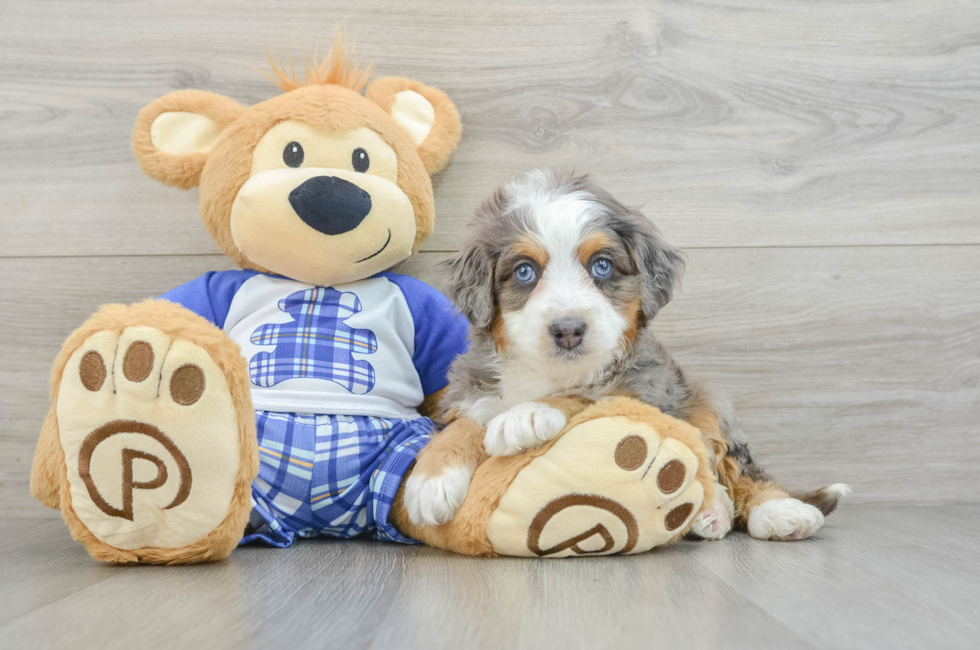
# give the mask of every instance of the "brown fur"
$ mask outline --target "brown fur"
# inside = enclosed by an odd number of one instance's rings
[[[572,397],[552,397],[542,398],[535,401],[546,405],[562,412],[569,421],[593,403],[592,400],[578,396]]]
[[[506,351],[509,345],[509,341],[507,337],[505,324],[502,313],[497,309],[490,327],[489,333],[494,342],[497,351],[502,352]]]
[[[601,231],[597,231],[585,236],[577,248],[577,256],[580,262],[584,267],[588,268],[588,263],[594,255],[598,252],[608,248],[613,245],[613,241],[607,233]]]
[[[440,403],[446,392],[446,387],[436,392],[424,397],[423,401],[419,408],[420,414],[431,419],[437,420],[441,417],[440,408]]]
[[[435,108],[436,114],[435,121],[424,142],[418,147],[417,151],[427,173],[434,174],[444,168],[457,145],[461,136],[461,119],[455,106],[446,94],[439,90],[410,79],[393,77],[377,79],[369,85],[365,92],[365,97],[382,108],[385,112],[389,112],[397,93],[406,90],[411,90],[423,96]]]
[[[728,451],[728,442],[721,430],[720,422],[707,394],[700,390],[693,390],[685,404],[685,420],[700,430],[709,443],[716,457],[720,458],[726,455]]]
[[[512,249],[512,254],[516,256],[524,256],[535,261],[542,272],[546,268],[550,259],[549,253],[539,241],[533,237],[529,236],[521,236],[515,243]]]
[[[185,564],[218,560],[230,554],[240,540],[251,509],[251,482],[258,472],[258,451],[247,365],[238,348],[223,332],[205,320],[182,307],[163,300],[148,300],[131,306],[107,304],[67,338],[51,370],[51,410],[41,433],[32,469],[31,493],[49,507],[60,507],[74,539],[81,541],[93,558],[106,562],[125,563]],[[73,353],[90,337],[100,331],[122,332],[126,328],[150,324],[175,339],[183,339],[204,348],[223,372],[231,390],[239,431],[241,455],[235,491],[225,520],[207,536],[190,545],[178,549],[156,548],[125,550],[109,546],[92,535],[73,511],[63,451],[59,442],[55,410],[64,369]],[[59,494],[57,501],[52,497],[56,489]]]
[[[405,480],[396,495],[392,510],[394,524],[400,532],[430,545],[468,555],[497,557],[486,533],[488,523],[500,500],[518,474],[535,459],[547,453],[561,435],[535,450],[529,450],[515,456],[490,457],[479,465],[472,479],[468,495],[452,520],[440,526],[416,526],[409,519],[403,504]],[[703,509],[710,505],[714,497],[715,483],[706,452],[698,431],[684,422],[668,417],[656,409],[631,398],[618,398],[593,404],[573,417],[566,426],[565,431],[591,420],[605,417],[624,416],[636,421],[649,423],[665,438],[675,438],[690,448],[698,458],[699,464],[696,479],[704,488]],[[469,424],[454,429],[458,442],[465,450],[467,446],[483,449],[483,428],[466,419],[457,422]],[[678,540],[690,527],[684,527],[668,543]],[[575,408],[573,403],[569,402],[563,406]],[[421,457],[430,452],[428,446]],[[571,399],[581,404],[581,400]]]
[[[306,123],[325,131],[346,131],[363,126],[376,132],[394,151],[398,159],[397,185],[407,195],[413,206],[416,218],[416,237],[412,252],[417,252],[422,243],[431,233],[434,226],[434,202],[430,176],[414,151],[415,146],[410,137],[385,111],[356,92],[339,86],[306,86],[255,105],[221,135],[211,151],[201,176],[201,215],[207,228],[223,252],[244,268],[265,272],[269,271],[252,262],[240,252],[232,239],[230,224],[231,208],[239,190],[249,178],[255,146],[268,130],[284,119],[292,119]]]
[[[842,496],[842,492],[834,491],[825,487],[811,491],[795,491],[790,493],[790,496],[816,507],[826,516],[832,513],[836,508]]]
[[[417,252],[434,227],[434,201],[430,175],[443,167],[458,143],[461,132],[461,123],[457,109],[443,92],[412,80],[401,78],[382,78],[370,83],[364,96],[342,85],[316,84],[300,87],[246,109],[226,97],[198,90],[177,91],[154,101],[140,112],[132,136],[132,148],[145,172],[161,182],[186,189],[201,184],[201,218],[221,250],[243,268],[264,272],[270,271],[245,257],[233,242],[230,225],[231,207],[240,189],[249,178],[254,148],[269,129],[285,119],[299,120],[324,131],[346,131],[361,127],[372,129],[393,149],[398,159],[397,185],[410,199],[416,218],[416,232],[413,253]],[[177,156],[158,151],[152,144],[150,130],[154,120],[162,113],[176,111],[194,112],[207,116],[226,127],[209,152]],[[435,122],[423,143],[416,147],[410,136],[388,113],[398,92],[411,89],[427,99],[436,110]]]
[[[627,352],[632,346],[644,319],[641,296],[637,295],[634,299],[624,304],[618,311],[627,322],[622,334],[621,348]]]
[[[499,501],[518,473],[534,459],[547,451],[553,444],[553,440],[539,449],[515,456],[491,457],[479,464],[473,477],[467,497],[451,521],[439,526],[417,526],[409,520],[403,501],[403,493],[409,473],[405,477],[396,495],[392,510],[393,525],[403,534],[412,537],[432,546],[468,555],[497,557],[486,534],[488,522]],[[470,420],[462,419],[456,421],[465,425],[448,428],[440,435],[448,434],[461,438],[456,453],[465,456],[483,451],[483,428]],[[443,467],[449,464],[458,464],[458,456],[440,458]],[[419,461],[431,451],[428,446]]]
[[[440,476],[446,467],[465,465],[474,468],[488,457],[483,444],[485,430],[470,419],[458,419],[441,432],[434,435],[425,449],[425,453],[419,455],[414,469],[429,477]]]
[[[189,189],[198,185],[209,154],[204,152],[180,156],[174,156],[157,150],[152,144],[150,129],[153,123],[162,113],[183,111],[196,113],[208,117],[224,127],[228,127],[246,110],[231,98],[209,92],[198,90],[182,90],[170,93],[143,108],[138,115],[131,139],[131,146],[144,172],[159,182],[183,189]]]
[[[701,388],[695,387],[685,405],[686,409],[685,420],[699,429],[714,453],[715,461],[714,469],[719,483],[727,489],[735,508],[735,522],[744,528],[751,510],[767,500],[786,498],[790,495],[773,481],[759,481],[743,474],[741,464],[729,454],[730,444],[723,432],[716,412],[708,394]]]
[[[60,490],[63,473],[61,469],[63,465],[63,451],[60,444],[55,403],[53,401],[43,424],[36,448],[31,470],[30,483],[30,491],[33,497],[49,508],[60,509]]]

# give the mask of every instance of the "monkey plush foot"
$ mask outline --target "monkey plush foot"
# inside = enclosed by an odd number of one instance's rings
[[[63,459],[59,504],[73,534],[96,559],[113,562],[186,563],[218,559],[230,553],[240,540],[250,507],[249,485],[256,470],[254,424],[245,371],[235,346],[207,323],[178,306],[160,301],[127,307],[111,306],[93,317],[62,369],[55,409],[57,452]],[[39,454],[52,452],[39,446]]]
[[[620,398],[593,405],[572,419],[560,435],[540,449],[515,456],[489,458],[476,469],[467,496],[453,520],[441,526],[412,527],[408,532],[429,544],[463,553],[488,556],[567,557],[643,552],[672,541],[685,533],[704,502],[710,503],[716,488],[699,430],[632,399]]]

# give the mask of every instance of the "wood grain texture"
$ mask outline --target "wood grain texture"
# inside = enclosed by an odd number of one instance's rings
[[[129,152],[129,133],[139,107],[172,90],[203,87],[251,104],[276,91],[252,66],[263,68],[266,48],[278,52],[330,41],[336,20],[356,36],[359,55],[377,63],[377,75],[411,75],[447,91],[463,113],[464,139],[449,168],[436,179],[438,226],[426,249],[445,252],[458,246],[467,216],[497,184],[532,166],[551,165],[588,169],[617,196],[645,207],[674,243],[687,247],[980,243],[980,92],[980,48],[975,47],[980,20],[976,7],[954,0],[885,0],[878,2],[786,0],[687,2],[621,0],[605,2],[306,1],[284,5],[236,1],[144,3],[6,0],[0,25],[0,201],[5,237],[0,256],[216,253],[196,216],[197,193],[164,188],[144,177]]]
[[[494,2],[359,0],[242,1],[4,0],[0,16],[0,495],[0,636],[9,647],[236,648],[302,645],[345,648],[440,647],[973,648],[978,637],[980,517],[975,477],[980,451],[980,8],[959,0],[505,0]],[[217,566],[116,568],[95,563],[70,538],[58,512],[42,508],[26,491],[34,441],[47,408],[47,373],[62,340],[103,302],[134,302],[231,263],[219,254],[198,218],[197,193],[164,188],[142,175],[129,149],[129,132],[140,107],[171,90],[201,87],[252,105],[275,91],[251,66],[264,68],[266,49],[278,54],[329,43],[336,22],[356,36],[359,57],[377,62],[376,75],[411,76],[447,91],[463,114],[464,137],[448,168],[434,179],[437,230],[404,270],[433,283],[436,262],[458,247],[471,211],[497,184],[531,167],[551,165],[589,171],[618,197],[643,209],[690,258],[684,288],[658,318],[656,329],[690,375],[704,379],[734,402],[759,460],[791,488],[849,481],[856,491],[812,541],[791,544],[759,543],[738,534],[718,543],[682,543],[641,556],[573,561],[481,560],[396,544],[315,540],[284,551],[245,547]]]
[[[980,462],[977,423],[980,393],[980,268],[973,247],[918,247],[689,250],[689,270],[681,291],[656,320],[654,327],[691,377],[705,379],[718,393],[732,399],[758,459],[790,488],[811,488],[839,481],[853,484],[855,502],[976,502],[975,468]],[[47,370],[65,336],[103,302],[131,302],[160,293],[207,270],[232,266],[223,256],[175,257],[27,258],[0,260],[0,274],[9,281],[0,286],[1,355],[6,371],[0,375],[0,416],[5,424],[0,444],[0,514],[43,517],[57,515],[32,502],[25,489],[36,436],[47,408]],[[436,262],[445,255],[424,252],[401,269],[430,282],[437,282]]]
[[[718,542],[683,542],[637,556],[575,560],[476,559],[431,549],[365,541],[310,540],[286,550],[252,547],[238,549],[222,564],[187,567],[109,567],[93,562],[57,522],[10,520],[0,531],[0,551],[6,561],[0,571],[0,635],[11,648],[51,647],[71,638],[72,647],[165,647],[258,648],[298,646],[360,648],[584,648],[607,647],[774,648],[972,648],[978,631],[975,612],[980,603],[980,573],[975,558],[980,549],[980,506],[907,507],[845,505],[812,540],[794,543],[758,542],[738,533]],[[43,544],[34,547],[23,540],[43,534]]]
[[[82,557],[66,550],[69,543],[73,545],[67,527],[59,516],[58,520],[10,519],[4,523],[0,544],[5,561],[0,564],[0,601],[3,605],[0,615],[0,627],[24,614],[72,595],[114,575],[117,568],[91,561],[81,562]]]

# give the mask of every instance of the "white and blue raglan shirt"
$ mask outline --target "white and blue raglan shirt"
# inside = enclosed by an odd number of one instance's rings
[[[435,289],[411,276],[385,272],[367,279],[333,287],[320,287],[252,271],[210,272],[161,296],[202,316],[221,329],[239,345],[248,362],[254,409],[286,413],[356,415],[406,419],[419,417],[417,409],[424,397],[446,387],[448,370],[455,357],[466,350],[467,322],[457,315],[448,299]]]
[[[259,540],[277,547],[289,547],[295,538],[322,535],[353,537],[371,535],[384,540],[410,542],[388,520],[402,478],[430,438],[433,424],[416,411],[424,397],[445,388],[449,366],[467,348],[467,323],[440,292],[409,276],[385,272],[374,277],[334,287],[320,287],[252,271],[210,272],[161,296],[183,306],[224,330],[239,346],[248,364],[260,461],[259,473],[252,483],[252,516],[241,544]]]

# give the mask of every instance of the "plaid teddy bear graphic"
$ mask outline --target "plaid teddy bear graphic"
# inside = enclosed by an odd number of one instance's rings
[[[350,328],[342,321],[363,310],[360,301],[354,293],[337,291],[331,288],[317,287],[294,293],[278,302],[279,309],[293,316],[294,322],[262,325],[251,334],[250,341],[257,345],[276,345],[275,351],[255,354],[249,364],[251,380],[256,386],[268,387],[292,378],[313,378],[333,381],[355,394],[366,394],[375,386],[375,370],[366,360],[356,360],[351,353],[370,354],[377,350],[376,335],[371,330]]]

